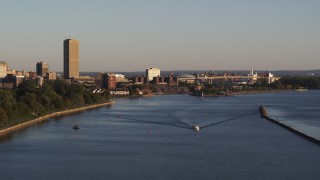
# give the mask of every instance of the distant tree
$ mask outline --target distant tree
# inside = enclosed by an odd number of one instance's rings
[[[85,104],[85,100],[82,94],[78,92],[79,93],[75,93],[71,94],[70,100],[71,102],[71,107],[77,107],[84,106]]]
[[[78,83],[73,83],[69,86],[68,86],[66,95],[69,97],[71,97],[75,95],[73,94],[78,94],[80,96],[81,94],[81,96],[85,94],[87,90],[86,89],[82,84]]]
[[[95,94],[97,93],[93,94],[92,93],[92,98],[94,103],[101,103],[106,101],[107,100],[105,96],[106,95]]]
[[[280,79],[280,82],[285,85],[289,85],[294,89],[302,87],[306,88],[315,89],[319,89],[320,87],[320,77],[284,77]]]
[[[53,84],[53,88],[56,93],[60,95],[64,95],[62,96],[66,95],[67,90],[66,90],[69,85],[67,81],[59,79],[59,80],[54,81]]]
[[[11,91],[9,90],[0,90],[0,108],[7,112],[6,113],[9,119],[12,119],[16,117],[17,116],[16,107],[15,109],[16,101]]]
[[[18,102],[16,105],[17,112],[17,116],[20,118],[28,116],[30,113],[31,115],[31,111],[27,104],[21,101],[22,102]]]
[[[59,109],[57,110],[62,109],[65,107],[64,101],[63,103],[63,98],[56,93],[57,92],[52,91],[51,93],[50,91],[49,97],[51,98],[51,102],[54,107],[54,109]],[[65,105],[67,106],[69,105]]]
[[[269,87],[273,89],[283,89],[284,87],[280,81],[276,81],[274,82],[269,84]]]
[[[4,126],[8,121],[8,117],[6,111],[4,109],[0,108],[0,120],[1,126]]]
[[[37,85],[35,81],[33,80],[26,80],[22,82],[18,87],[16,91],[17,95],[18,96],[22,96],[27,93],[35,93],[37,90]]]
[[[41,105],[45,107],[46,110],[52,110],[54,108],[52,103],[51,100],[51,99],[48,95],[44,94],[40,94],[38,98],[39,98],[39,103],[41,103]]]
[[[253,85],[254,87],[258,87],[256,86],[261,87],[267,87],[268,85],[268,80],[263,78],[259,78],[261,79],[257,79],[257,80]]]
[[[85,100],[85,104],[93,104],[94,102],[92,98],[92,93],[91,93],[87,91],[84,96]]]
[[[14,97],[13,97],[11,92],[7,90],[1,90],[0,88],[0,107],[4,109],[5,110],[13,109],[15,105],[15,101]]]

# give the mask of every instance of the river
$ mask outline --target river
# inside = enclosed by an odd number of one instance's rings
[[[68,116],[51,119],[39,125],[34,125],[20,131],[15,132],[1,139],[0,148],[0,179],[30,179],[34,180],[69,179],[177,179],[185,180],[192,179],[320,179],[320,146],[304,139],[260,117],[258,111],[259,105],[265,105],[273,118],[294,124],[295,128],[300,128],[311,133],[316,136],[318,132],[313,128],[320,128],[319,113],[320,91],[307,91],[305,92],[289,92],[242,95],[230,97],[197,97],[185,95],[172,95],[156,96],[145,98],[128,98],[116,99],[116,104]],[[197,133],[191,128],[196,124],[202,129]],[[80,124],[80,130],[71,129],[74,124]]]

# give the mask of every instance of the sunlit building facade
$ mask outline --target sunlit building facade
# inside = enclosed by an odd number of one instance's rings
[[[79,41],[75,39],[68,39],[64,40],[64,78],[66,79],[75,78],[79,77]]]

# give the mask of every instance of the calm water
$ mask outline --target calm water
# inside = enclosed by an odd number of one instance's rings
[[[301,127],[320,127],[319,114],[320,91],[309,91],[301,93],[296,92],[250,95],[231,97],[194,97],[186,95],[157,96],[148,98],[132,99],[117,99],[114,105],[56,119],[52,119],[41,125],[36,125],[12,134],[1,141],[0,146],[0,179],[30,179],[34,180],[53,179],[176,179],[320,179],[320,146],[310,142],[261,118],[257,112],[259,105],[267,105],[271,115],[284,121],[293,121]],[[205,127],[198,133],[194,132],[190,127],[195,124]],[[80,130],[72,130],[73,124],[80,124]]]

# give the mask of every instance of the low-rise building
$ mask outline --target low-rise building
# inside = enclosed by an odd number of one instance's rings
[[[107,89],[109,90],[116,89],[116,78],[115,74],[109,73],[103,73],[102,76],[102,87]]]
[[[153,83],[156,84],[161,85],[165,85],[168,83],[165,82],[165,78],[162,76],[158,76],[153,78]]]
[[[56,72],[47,72],[47,76],[48,80],[56,80],[57,79],[57,75]]]

